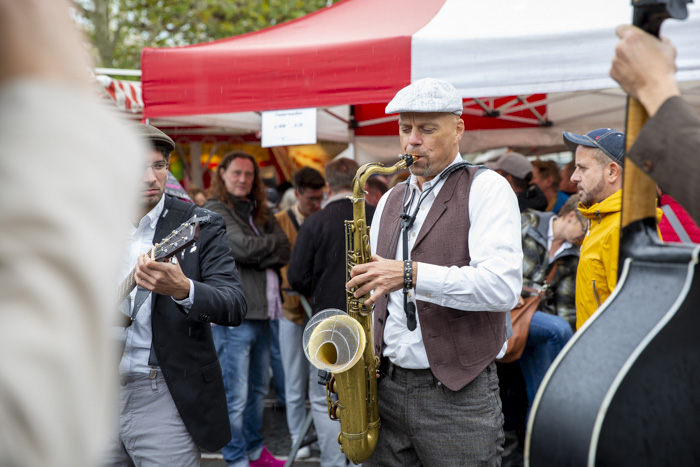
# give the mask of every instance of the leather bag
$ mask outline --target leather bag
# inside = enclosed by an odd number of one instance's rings
[[[522,356],[529,334],[529,329],[532,318],[547,290],[556,272],[558,265],[556,261],[550,272],[542,285],[539,289],[535,289],[527,287],[523,287],[523,291],[536,294],[525,298],[523,306],[510,310],[513,334],[508,340],[508,344],[506,354],[500,359],[496,361],[500,363],[510,363],[516,361]]]

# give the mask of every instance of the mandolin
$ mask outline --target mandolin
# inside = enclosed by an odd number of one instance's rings
[[[622,266],[617,287],[609,298],[577,332],[551,366],[540,387],[531,409],[525,446],[525,466],[629,466],[700,465],[700,356],[700,339],[696,336],[700,325],[700,270],[698,266],[700,246],[661,244],[656,234],[654,182],[628,158],[625,162],[623,188],[622,227],[619,261]],[[657,36],[662,22],[668,18],[685,19],[688,0],[643,1],[634,2],[633,24]],[[642,105],[629,97],[627,115],[626,146],[629,150],[647,118]]]

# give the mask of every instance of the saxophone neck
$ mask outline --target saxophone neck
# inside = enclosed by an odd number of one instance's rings
[[[375,174],[386,175],[392,175],[397,172],[411,166],[416,158],[411,154],[399,155],[399,162],[391,166],[387,167],[380,163],[368,163],[361,166],[358,170],[353,180],[352,199],[353,203],[363,202],[365,197],[364,187],[368,178]]]

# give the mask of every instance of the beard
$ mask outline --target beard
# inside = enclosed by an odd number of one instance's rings
[[[604,184],[604,180],[601,179],[592,189],[588,190],[583,189],[581,185],[578,185],[578,192],[580,196],[580,201],[584,206],[589,207],[598,202],[598,198],[603,190]]]
[[[421,157],[419,160],[425,159],[425,167],[421,168],[415,166],[417,165],[412,165],[408,168],[411,174],[417,177],[429,177],[433,175],[432,173],[430,161],[427,157]]]

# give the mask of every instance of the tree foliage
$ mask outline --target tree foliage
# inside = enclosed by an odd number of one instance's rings
[[[254,31],[300,17],[324,7],[339,0],[192,0],[188,1],[156,0],[73,0],[75,18],[78,25],[83,28],[91,41],[97,66],[116,68],[140,68],[140,52],[145,47],[178,46],[206,42]]]

